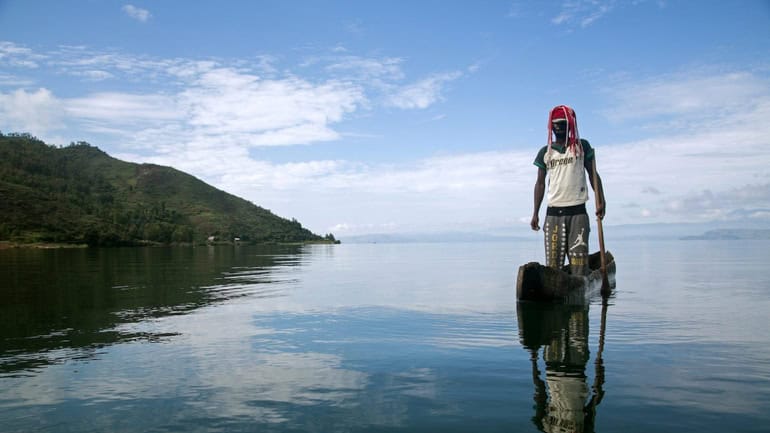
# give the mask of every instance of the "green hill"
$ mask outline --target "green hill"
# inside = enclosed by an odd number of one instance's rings
[[[190,175],[172,168],[149,164],[128,163],[111,157],[96,147],[82,142],[63,147],[50,146],[27,134],[0,134],[0,241],[19,243],[69,243],[107,246],[182,243],[204,243],[211,239],[230,241],[238,237],[242,242],[256,243],[334,241],[333,235],[321,237],[302,227],[299,222],[282,218],[252,203],[217,189]]]

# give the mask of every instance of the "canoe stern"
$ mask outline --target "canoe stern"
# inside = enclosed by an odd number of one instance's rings
[[[600,270],[600,260],[599,253],[594,253],[589,258],[590,273],[586,276],[571,275],[568,266],[561,270],[548,267],[537,262],[531,262],[519,267],[517,279],[516,294],[518,301],[564,301],[581,294],[592,292],[597,280],[600,284],[602,280],[602,274]],[[609,275],[610,285],[614,286],[615,261],[613,256],[607,251],[607,271]]]

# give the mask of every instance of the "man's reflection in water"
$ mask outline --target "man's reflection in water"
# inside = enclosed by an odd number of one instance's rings
[[[598,353],[595,361],[596,369],[595,379],[590,398],[586,372],[586,367],[590,357],[588,342],[589,328],[588,305],[560,305],[529,303],[519,303],[517,307],[519,332],[522,345],[531,353],[532,373],[534,385],[535,414],[533,421],[539,430],[550,433],[560,432],[593,432],[596,409],[603,396],[604,369],[601,354],[603,349],[604,333],[606,318],[606,301],[602,310],[602,322]],[[545,369],[545,381],[542,380],[538,362],[539,352],[542,347]]]

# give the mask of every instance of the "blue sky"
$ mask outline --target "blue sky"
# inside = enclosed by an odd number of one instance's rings
[[[317,231],[341,237],[362,233],[495,230],[526,236],[532,211],[532,190],[537,172],[531,161],[545,141],[548,109],[563,103],[576,109],[581,135],[595,147],[608,201],[606,225],[694,221],[753,221],[770,226],[770,2],[766,1],[443,1],[57,1],[0,1],[0,132],[28,132],[54,145],[84,140],[121,159],[170,165]]]

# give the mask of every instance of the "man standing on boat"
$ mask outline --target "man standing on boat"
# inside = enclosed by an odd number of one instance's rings
[[[534,190],[534,211],[531,222],[531,228],[536,231],[540,229],[539,212],[546,191],[546,175],[548,175],[548,204],[544,227],[546,262],[547,266],[560,269],[564,263],[565,256],[569,257],[570,272],[576,275],[584,275],[588,273],[588,236],[590,232],[590,225],[585,205],[588,195],[586,172],[588,172],[591,185],[599,196],[596,212],[598,218],[603,219],[605,212],[605,202],[601,179],[595,171],[594,150],[588,141],[579,137],[575,112],[572,108],[561,104],[550,111],[548,122],[548,143],[540,150],[534,162],[538,169],[537,179]]]

